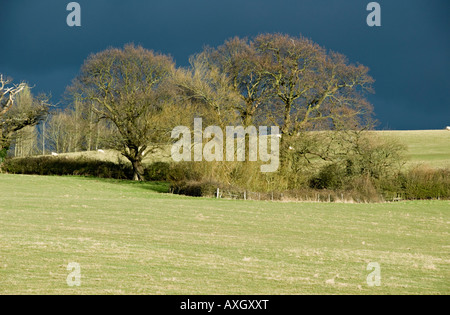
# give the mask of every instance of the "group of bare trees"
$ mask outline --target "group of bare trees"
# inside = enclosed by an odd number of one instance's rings
[[[71,101],[70,105],[63,110],[54,110],[50,112],[49,98],[45,95],[34,96],[29,86],[25,83],[15,85],[1,77],[2,114],[0,119],[1,127],[1,144],[2,160],[6,157],[8,152],[15,157],[26,157],[36,155],[45,155],[51,152],[65,153],[71,152],[96,150],[101,147],[107,146],[107,139],[111,131],[107,121],[101,120],[85,102]]]
[[[373,80],[368,74],[368,68],[361,65],[350,64],[345,56],[335,52],[329,52],[305,37],[293,37],[281,34],[263,34],[251,40],[236,38],[227,41],[219,48],[207,48],[193,59],[193,70],[199,68],[198,63],[212,71],[217,71],[227,77],[229,88],[239,96],[241,101],[230,104],[239,114],[244,125],[254,124],[268,118],[279,125],[284,135],[294,135],[304,130],[317,130],[358,127],[365,123],[363,119],[369,119],[372,109],[364,96],[364,92],[370,92]]]
[[[201,117],[209,123],[220,126],[233,125],[277,125],[283,134],[282,153],[286,165],[299,158],[308,163],[315,158],[330,161],[350,150],[348,146],[342,149],[351,138],[348,132],[358,132],[371,127],[372,107],[364,95],[372,89],[373,79],[369,76],[367,66],[350,64],[346,57],[338,53],[328,51],[309,39],[279,34],[264,34],[251,39],[233,38],[216,48],[208,47],[190,58],[190,66],[186,68],[177,68],[172,58],[134,45],[126,45],[123,49],[111,48],[90,56],[85,62],[79,74],[67,90],[70,106],[51,115],[40,128],[42,152],[48,147],[58,152],[70,152],[103,148],[112,148],[121,152],[132,163],[135,180],[143,180],[142,159],[161,145],[170,142],[170,132],[175,125],[192,125],[194,117]],[[4,88],[6,82],[2,80],[0,117],[2,125],[2,148],[9,148],[11,134],[28,125],[32,126],[42,119],[48,108],[44,99],[33,98],[19,102],[24,105],[20,113],[11,109],[15,95],[19,95],[26,87],[21,85]],[[326,135],[319,132],[312,136],[311,131],[329,131]],[[34,120],[25,120],[32,115]]]
[[[351,63],[341,54],[327,50],[310,40],[301,36],[296,37],[280,34],[264,34],[251,39],[233,38],[216,48],[207,47],[200,53],[191,57],[189,69],[180,69],[174,76],[173,85],[183,104],[195,105],[195,114],[211,119],[215,125],[255,125],[278,126],[282,133],[280,177],[276,179],[267,177],[264,181],[286,182],[286,188],[297,180],[299,174],[319,160],[329,163],[336,163],[357,152],[360,133],[373,127],[371,104],[366,100],[366,94],[372,92],[373,78],[368,74],[369,69],[362,65]],[[250,178],[251,166],[248,164],[240,170],[240,177]],[[235,174],[236,169],[225,166],[229,173]],[[228,183],[233,180],[227,177]]]
[[[70,105],[63,110],[59,110],[52,113],[42,125],[41,135],[43,144],[42,149],[43,155],[47,149],[59,153],[64,153],[86,151],[91,151],[101,149],[108,147],[108,139],[112,132],[107,121],[99,119],[98,115],[93,110],[92,104],[77,100],[73,100]]]

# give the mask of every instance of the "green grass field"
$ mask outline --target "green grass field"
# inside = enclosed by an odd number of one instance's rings
[[[450,167],[450,131],[444,130],[421,130],[419,131],[378,131],[377,134],[398,140],[407,146],[408,165],[426,164],[433,167]]]
[[[449,239],[450,201],[403,202],[380,204],[336,204],[259,202],[188,198],[166,194],[167,184],[139,183],[71,177],[52,177],[0,175],[0,294],[450,294],[450,244]],[[81,287],[69,287],[66,281],[68,275],[67,266],[72,261],[81,265]],[[378,262],[381,268],[381,287],[369,287],[365,279],[372,272],[366,270],[370,262]]]

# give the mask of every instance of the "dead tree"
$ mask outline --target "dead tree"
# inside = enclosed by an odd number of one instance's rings
[[[22,83],[17,85],[11,83],[11,81],[0,75],[0,164],[6,156],[12,141],[14,134],[18,131],[28,126],[36,126],[48,113],[49,108],[48,97],[45,95],[41,95],[36,98],[31,95],[30,89],[26,83]],[[16,102],[16,99],[19,93],[26,93],[30,94],[28,98],[23,98],[27,101],[20,102]]]

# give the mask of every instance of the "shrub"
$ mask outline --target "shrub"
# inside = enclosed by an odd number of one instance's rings
[[[429,199],[450,198],[450,169],[434,169],[424,166],[419,166],[409,171],[400,179],[403,185],[403,192],[406,199]]]
[[[335,164],[330,164],[324,167],[320,170],[318,175],[314,177],[310,180],[309,186],[314,189],[340,189],[344,185],[345,181],[347,175],[345,169],[342,165],[334,163]]]
[[[2,166],[2,164],[6,157],[8,152],[8,149],[4,148],[0,150],[0,166]]]
[[[450,169],[437,169],[431,168],[425,165],[421,165],[411,169],[401,172],[394,178],[377,181],[378,189],[383,192],[383,194],[387,200],[399,197],[409,200],[426,199],[450,199]]]
[[[367,175],[360,175],[362,176],[355,177],[348,183],[346,185],[345,190],[349,193],[353,200],[360,202],[380,202],[384,201],[382,194],[376,187],[374,183],[374,179]]]
[[[178,182],[193,181],[197,181],[201,179],[201,176],[198,172],[194,167],[195,163],[183,162],[179,162],[181,163],[171,163],[168,171],[167,178],[166,180],[170,182]]]
[[[110,162],[93,160],[82,158],[75,159],[66,157],[29,157],[25,158],[6,159],[2,167],[4,172],[15,174],[36,175],[57,175],[61,176],[66,175],[92,176],[102,178],[128,179],[132,177],[132,170],[130,166],[122,164],[118,164]]]
[[[144,172],[144,176],[147,181],[168,181],[170,177],[170,174],[171,166],[169,163],[165,162],[154,162],[145,168]]]
[[[205,181],[181,181],[183,182],[172,183],[170,188],[173,193],[195,197],[212,197],[216,195],[217,188],[220,186],[218,183]]]

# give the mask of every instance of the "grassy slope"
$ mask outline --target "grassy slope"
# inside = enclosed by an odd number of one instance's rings
[[[385,136],[389,138],[394,138],[407,145],[408,149],[407,156],[409,158],[408,165],[414,165],[420,163],[425,163],[433,167],[450,167],[450,131],[442,130],[423,130],[419,131],[377,131],[377,135]],[[119,158],[124,163],[128,163],[127,159],[117,152],[112,150],[107,150],[105,154],[94,151],[65,154],[61,156],[84,157],[114,162],[118,162]],[[170,147],[165,150],[160,150],[154,154],[148,156],[143,162],[150,163],[156,161],[170,161]]]
[[[0,175],[0,293],[65,294],[307,294],[323,293],[328,294],[354,293],[359,294],[450,294],[449,215],[450,201],[413,202],[388,204],[327,204],[252,202],[189,198],[158,193],[168,188],[163,184],[136,183],[77,178]],[[82,269],[82,285],[78,288],[69,288],[66,283],[67,272],[66,267],[69,262],[78,262]],[[377,262],[381,265],[382,287],[370,288],[366,285],[367,265],[371,262]]]
[[[61,158],[66,156],[74,158],[85,158],[106,161],[116,163],[130,163],[127,158],[124,157],[120,152],[113,150],[106,150],[102,153],[97,151],[88,151],[60,154]],[[155,153],[147,155],[144,159],[143,163],[150,164],[156,161],[171,161],[170,152],[170,147],[168,147],[163,150],[158,148]]]
[[[381,131],[376,133],[382,135],[397,139],[408,146],[408,150],[409,164],[425,163],[435,167],[450,167],[450,131],[444,130],[422,130],[420,131]]]

